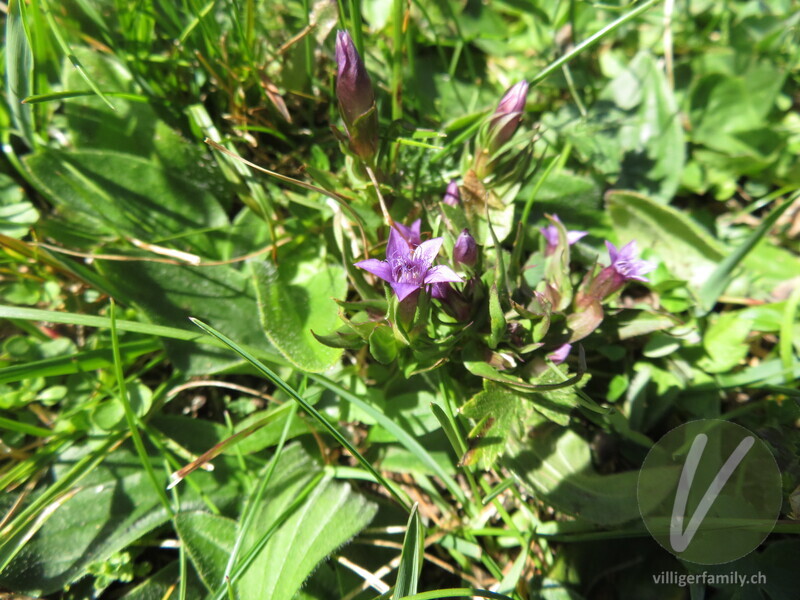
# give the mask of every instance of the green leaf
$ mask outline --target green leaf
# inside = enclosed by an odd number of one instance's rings
[[[703,347],[708,355],[697,361],[697,366],[709,373],[724,373],[734,368],[747,356],[749,349],[747,339],[752,327],[752,320],[743,317],[742,311],[724,312],[712,321],[703,338]]]
[[[423,563],[424,541],[424,530],[419,513],[417,504],[415,503],[410,514],[404,539],[398,573],[392,598],[396,600],[416,594]]]
[[[123,423],[125,416],[124,409],[121,400],[117,397],[111,397],[96,408],[92,413],[90,418],[97,427],[107,431],[117,428]],[[142,417],[146,414],[152,403],[152,391],[140,382],[132,381],[126,384],[127,394],[135,415]]]
[[[506,333],[506,323],[503,311],[500,304],[500,301],[496,284],[492,284],[490,290],[489,305],[489,309],[491,328],[488,344],[490,348],[495,349]]]
[[[24,22],[25,3],[21,0],[10,0],[7,9],[5,40],[5,69],[8,99],[8,104],[12,121],[17,131],[27,143],[30,148],[34,148],[34,131],[32,106],[22,103],[23,99],[30,95],[34,78],[33,73],[33,57]]]
[[[195,267],[146,262],[97,261],[98,268],[115,287],[121,298],[133,303],[154,323],[176,327],[191,327],[189,316],[208,320],[227,333],[236,337],[243,343],[262,350],[275,352],[258,326],[258,307],[250,276],[230,266]],[[169,357],[179,369],[194,374],[206,374],[226,368],[239,362],[223,350],[168,340],[165,344]]]
[[[318,411],[283,380],[261,362],[246,349],[215,329],[193,318],[193,322],[207,333],[225,344],[231,349],[245,359],[261,373],[292,398],[340,443],[344,447],[351,453],[356,460],[380,482],[403,507],[410,511],[410,506],[397,490],[395,486],[383,477],[343,435]],[[398,438],[404,445],[413,446],[418,449],[418,454],[425,454],[425,450],[412,438],[381,413],[345,389],[319,375],[310,374],[311,378],[317,381],[325,387],[338,394],[367,412],[388,429],[399,433]],[[445,472],[436,471],[447,484],[449,478]]]
[[[640,249],[648,248],[661,258],[674,275],[688,281],[696,290],[702,287],[724,256],[724,252],[717,242],[685,214],[669,206],[662,205],[642,195],[629,192],[611,190],[605,196],[606,205],[621,243],[636,240]]]
[[[31,226],[39,220],[39,213],[30,201],[25,199],[23,189],[16,184],[14,180],[4,174],[0,174],[0,233],[16,239],[24,237],[28,232]]]
[[[232,550],[236,533],[236,522],[230,519],[204,512],[180,512],[175,519],[176,530],[190,557],[201,579],[208,589],[212,591],[216,588],[223,577],[228,558]]]
[[[312,332],[322,335],[330,334],[339,325],[338,310],[334,298],[343,298],[347,291],[347,282],[344,269],[338,265],[329,264],[320,253],[319,249],[312,246],[304,248],[290,256],[281,256],[278,266],[263,262],[250,263],[258,300],[261,323],[267,336],[276,348],[292,363],[304,371],[319,372],[324,371],[338,361],[342,353],[341,349],[328,347],[316,340]]]
[[[125,600],[161,600],[166,597],[170,597],[178,593],[175,586],[180,577],[180,568],[179,561],[175,560],[168,564],[127,593],[121,597]],[[186,580],[187,590],[187,598],[201,598],[205,592],[203,585],[194,572],[190,569],[187,574]]]
[[[131,155],[108,151],[81,150],[71,151],[47,150],[22,158],[32,180],[42,194],[57,207],[64,217],[78,226],[90,237],[114,235],[124,238],[134,237],[153,244],[163,244],[165,240],[176,238],[175,249],[198,254],[204,258],[220,258],[218,250],[210,238],[199,231],[208,228],[224,228],[230,224],[225,212],[212,194],[183,173],[168,169],[154,161]]]
[[[237,585],[242,597],[281,600],[292,597],[321,560],[348,541],[369,523],[377,510],[377,506],[354,492],[349,485],[324,478],[294,513],[278,529],[242,577]],[[252,529],[246,534],[243,551],[247,550],[273,523],[292,502],[299,491],[320,470],[298,444],[284,450],[265,494],[265,499],[253,520]]]
[[[170,516],[155,493],[129,443],[114,452],[82,480],[76,494],[56,510],[10,564],[0,575],[0,586],[36,596],[52,593],[81,577],[91,563],[103,561],[169,520]],[[234,475],[233,459],[223,457],[216,460],[214,473],[197,472],[191,476],[219,506],[229,509],[242,494],[241,484]],[[78,461],[91,453],[96,444],[84,443],[65,450],[52,471],[56,480]],[[180,500],[183,510],[197,510],[204,507],[196,492],[187,487]],[[161,469],[157,474],[162,485],[166,487],[166,475]],[[195,419],[179,418],[185,428]]]
[[[616,133],[621,152],[620,165],[621,172],[615,184],[618,188],[633,189],[651,194],[662,203],[668,202],[676,192],[680,181],[685,159],[685,143],[678,105],[661,66],[657,63],[655,57],[647,51],[640,51],[625,69],[612,80],[600,95],[600,100],[613,99],[616,105],[627,113]]]
[[[512,435],[523,434],[521,426],[529,419],[532,412],[532,405],[518,395],[496,383],[485,381],[483,390],[471,398],[461,409],[461,413],[468,418],[475,420],[477,424],[470,433],[471,445],[470,452],[461,460],[466,464],[476,464],[482,469],[491,468],[504,449],[508,438]]]
[[[601,476],[593,468],[589,443],[569,429],[554,426],[538,428],[534,434],[514,441],[506,455],[505,462],[516,478],[532,493],[557,509],[574,516],[605,526],[614,526],[640,518],[637,496],[638,471],[630,471]]]
[[[398,345],[393,332],[392,328],[386,325],[380,325],[372,331],[369,337],[369,345],[370,353],[376,360],[382,364],[389,364],[395,360],[398,354]]]
[[[545,117],[545,122],[558,129],[574,147],[576,152],[588,166],[600,173],[607,182],[615,187],[649,194],[663,204],[668,202],[675,193],[680,182],[685,160],[685,141],[677,102],[662,69],[652,54],[643,50],[621,69],[599,94],[598,100],[585,116],[569,105],[558,112]]]

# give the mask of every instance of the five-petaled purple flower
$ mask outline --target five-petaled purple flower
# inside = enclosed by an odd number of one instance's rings
[[[404,233],[395,226],[391,229],[386,250],[386,260],[369,259],[358,262],[354,265],[365,270],[388,282],[397,296],[398,300],[402,301],[422,287],[437,283],[454,282],[462,282],[461,278],[450,268],[444,265],[432,266],[443,242],[443,237],[435,238],[420,243],[416,247],[404,235],[411,236],[416,223]]]
[[[647,261],[643,260],[637,258],[636,240],[630,242],[619,250],[610,242],[605,241],[611,261],[610,268],[614,269],[615,273],[626,280],[636,280],[644,282],[650,281],[642,276],[656,268],[655,265]]]
[[[546,241],[546,255],[551,255],[557,248],[559,240],[558,229],[556,225],[551,224],[541,229],[540,230]],[[572,231],[567,231],[567,239],[568,245],[573,245],[589,233],[585,231],[574,230]],[[556,221],[560,223],[560,218],[555,214],[551,217]]]
[[[632,241],[618,250],[611,242],[605,241],[611,261],[610,265],[602,270],[590,283],[584,297],[588,301],[601,301],[619,290],[630,280],[645,282],[650,281],[643,276],[654,269],[655,265],[647,261],[637,258],[636,242]]]

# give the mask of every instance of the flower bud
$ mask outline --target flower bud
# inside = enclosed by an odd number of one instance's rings
[[[473,168],[478,177],[482,179],[493,171],[495,164],[494,154],[512,138],[519,124],[524,109],[529,86],[528,82],[523,80],[511,87],[504,95],[490,119],[484,134],[480,137]]]
[[[476,241],[470,234],[468,229],[463,229],[456,241],[453,252],[453,259],[456,264],[462,264],[468,267],[472,267],[476,264],[478,256],[478,250]]]
[[[515,132],[520,120],[525,106],[529,85],[527,81],[523,80],[511,87],[502,98],[489,124],[489,146],[490,152],[499,148],[509,141]]]
[[[336,93],[340,113],[344,122],[353,151],[364,160],[371,160],[377,151],[378,141],[378,125],[374,93],[369,76],[350,36],[346,31],[341,30],[337,32],[336,45],[337,76],[336,83]]]
[[[444,196],[443,201],[446,204],[453,207],[457,207],[461,201],[459,188],[455,179],[452,179],[448,185]]]

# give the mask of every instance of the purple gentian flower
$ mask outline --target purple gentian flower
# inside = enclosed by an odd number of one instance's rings
[[[460,204],[461,200],[460,195],[460,191],[457,183],[455,179],[452,179],[448,185],[443,200],[444,203],[452,207],[456,207]]]
[[[469,230],[465,228],[460,234],[455,243],[453,251],[453,260],[456,265],[462,264],[468,267],[472,267],[476,264],[478,257],[478,248],[475,239],[470,235]]]
[[[551,224],[543,228],[539,228],[546,241],[546,255],[551,255],[557,248],[559,240],[558,229],[556,225]],[[573,245],[589,233],[585,231],[574,230],[572,231],[567,231],[567,239],[568,245]],[[561,222],[557,215],[551,215],[554,221]]]
[[[618,250],[611,242],[605,241],[608,249],[611,262],[609,266],[601,270],[599,274],[591,281],[585,294],[585,299],[589,301],[601,301],[619,290],[630,280],[645,282],[650,281],[642,275],[654,270],[655,265],[647,261],[637,258],[636,242],[632,241]]]
[[[612,264],[608,267],[613,269],[617,275],[625,280],[636,280],[644,282],[650,281],[642,276],[656,268],[655,265],[647,261],[643,260],[637,258],[637,253],[636,241],[630,242],[619,250],[610,242],[606,240],[606,244]]]
[[[423,242],[415,247],[405,239],[397,227],[393,227],[390,232],[386,250],[386,260],[369,259],[358,262],[354,265],[365,270],[388,282],[397,296],[398,300],[402,301],[422,287],[437,283],[454,282],[463,281],[452,269],[443,265],[433,266],[433,262],[437,256],[443,242],[443,237],[434,238]]]

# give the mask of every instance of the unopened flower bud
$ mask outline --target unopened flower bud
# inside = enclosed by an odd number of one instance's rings
[[[450,206],[455,207],[459,205],[461,201],[459,188],[455,179],[451,180],[447,187],[443,200],[444,203]]]
[[[523,80],[511,87],[502,98],[490,122],[489,129],[490,142],[489,149],[493,151],[502,146],[510,140],[517,128],[525,106],[529,85],[527,81]]]
[[[369,76],[350,36],[346,31],[341,30],[337,32],[336,45],[336,55],[337,67],[336,94],[341,114],[354,152],[365,160],[371,160],[377,151],[378,141],[378,125],[374,93]]]
[[[481,140],[477,149],[473,168],[478,177],[482,178],[490,174],[494,168],[495,162],[493,155],[512,138],[519,124],[524,109],[529,86],[528,82],[523,80],[511,87],[504,95],[490,119],[485,134]]]
[[[456,241],[453,252],[453,259],[456,264],[462,264],[468,267],[472,267],[477,263],[478,251],[476,240],[470,234],[468,229],[463,229]]]

